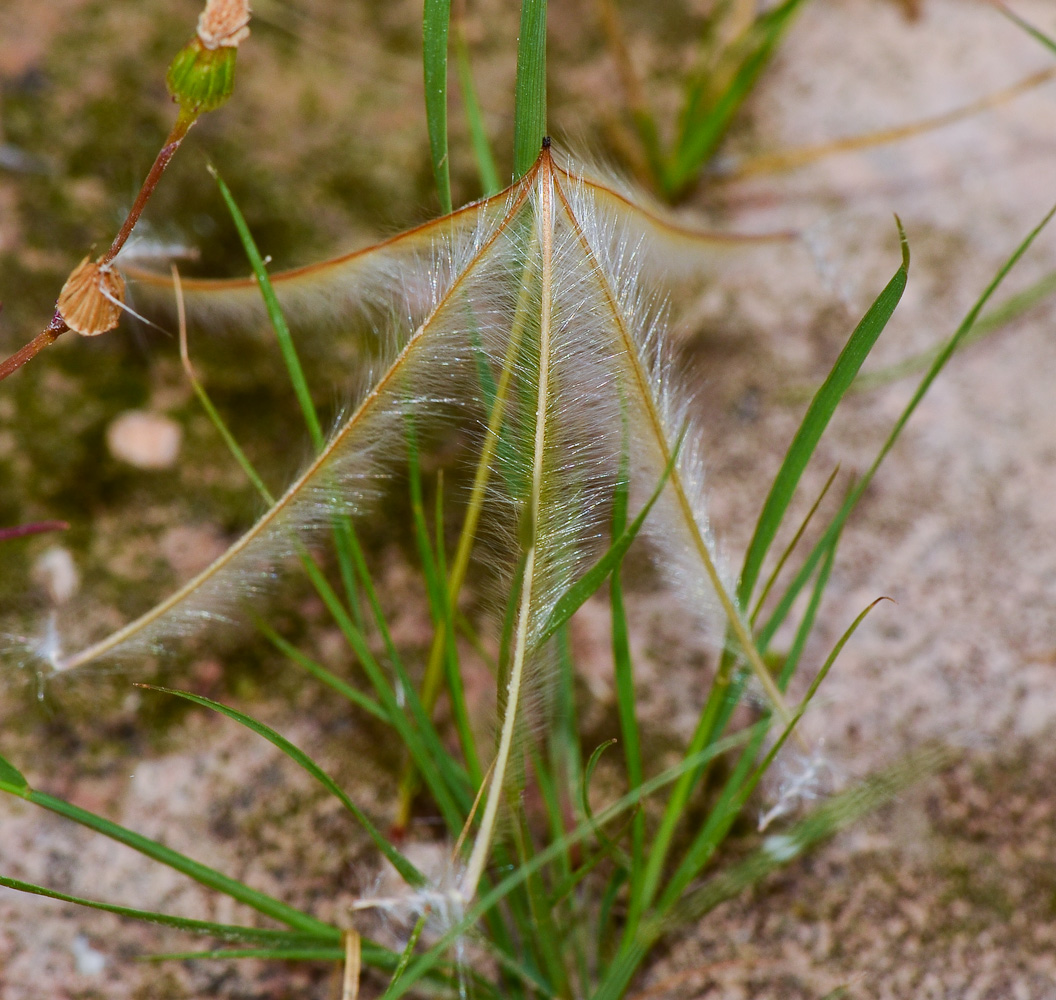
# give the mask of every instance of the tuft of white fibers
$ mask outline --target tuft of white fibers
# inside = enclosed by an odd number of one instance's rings
[[[107,958],[103,953],[92,947],[88,939],[83,934],[77,934],[72,940],[70,948],[73,955],[78,974],[85,976],[95,977],[100,975],[104,972],[107,965]]]
[[[765,831],[775,820],[796,814],[807,804],[832,793],[838,784],[838,773],[835,766],[824,753],[824,744],[822,740],[810,754],[795,754],[791,760],[779,756],[777,769],[780,773],[775,802],[768,808],[760,811],[757,828],[759,832]]]
[[[467,902],[458,891],[464,868],[451,854],[451,844],[440,842],[408,843],[404,853],[427,879],[426,884],[420,887],[409,886],[388,862],[369,890],[350,903],[349,910],[355,914],[372,914],[384,924],[389,925],[396,938],[405,937],[421,917],[425,919],[423,937],[425,941],[437,940],[461,924],[465,916]]]

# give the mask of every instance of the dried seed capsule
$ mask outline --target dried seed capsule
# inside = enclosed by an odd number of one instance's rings
[[[120,275],[108,266],[98,264],[87,257],[72,272],[61,290],[57,305],[58,312],[68,327],[75,332],[84,336],[93,336],[107,332],[118,325],[125,296],[125,284]]]
[[[219,47],[235,47],[249,35],[250,8],[248,0],[208,0],[205,9],[198,19],[198,36],[204,46],[209,49],[215,49]]]
[[[236,55],[237,49],[230,47],[207,48],[197,36],[177,54],[169,68],[166,79],[169,91],[185,112],[196,114],[207,112],[220,107],[227,101],[233,91]]]
[[[193,116],[219,108],[230,97],[233,88],[237,47],[249,34],[250,9],[247,0],[210,0],[199,18],[196,37],[178,53],[169,68],[166,80],[171,94],[185,112]]]

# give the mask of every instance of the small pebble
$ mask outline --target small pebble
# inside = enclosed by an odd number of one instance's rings
[[[78,974],[89,976],[98,976],[103,972],[106,966],[106,956],[92,947],[86,938],[79,934],[73,940],[71,946]]]
[[[32,579],[46,591],[54,605],[63,605],[76,593],[80,583],[79,574],[71,554],[68,550],[60,546],[53,546],[44,551],[36,560],[32,569]]]
[[[177,460],[182,440],[182,430],[176,422],[162,415],[143,410],[130,410],[118,416],[108,427],[106,436],[109,449],[113,456],[138,468],[149,469],[165,469],[173,467]]]

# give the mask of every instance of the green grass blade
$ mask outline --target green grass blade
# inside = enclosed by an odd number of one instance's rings
[[[29,787],[28,781],[20,771],[4,757],[0,756],[0,783],[4,783],[14,789],[23,790],[27,790]]]
[[[315,449],[319,452],[324,447],[325,439],[287,323],[271,284],[264,261],[245,220],[229,188],[217,172],[210,168],[234,223],[262,295],[267,313],[276,335],[283,359]]]
[[[812,632],[817,615],[831,575],[840,538],[838,533],[826,551],[805,611],[783,664],[779,677],[779,684],[784,691],[798,667],[803,651]],[[829,669],[823,666],[823,671]],[[857,628],[857,623],[852,627]]]
[[[909,249],[900,221],[898,225],[902,251],[902,264],[855,329],[826,379],[815,395],[787,452],[761,512],[745,558],[738,590],[738,597],[743,607],[748,605],[766,555],[783,520],[799,481],[837,406],[847,391],[901,298],[908,279]]]
[[[191,381],[192,388],[211,423],[221,436],[226,447],[264,502],[270,506],[274,503],[274,497],[256,470],[231,432],[199,380],[192,376]]]
[[[786,564],[798,545],[839,473],[839,468],[838,464],[824,485],[807,514],[801,522],[794,535],[782,553],[765,583],[753,609],[750,619],[753,628],[760,612]]]
[[[0,780],[0,791],[15,795],[121,843],[189,877],[203,885],[250,907],[262,914],[315,938],[340,940],[340,930],[248,886],[155,841],[81,808],[41,792]]]
[[[609,575],[618,567],[666,485],[677,460],[684,437],[684,431],[674,448],[670,459],[655,490],[634,520],[609,547],[596,563],[557,600],[542,631],[539,646],[553,636],[560,627],[567,623],[578,608],[599,589]]]
[[[520,178],[532,167],[539,155],[543,138],[547,135],[546,41],[547,0],[522,0],[516,79],[514,135],[514,163],[515,177]]]
[[[427,920],[427,915],[423,914],[417,921],[399,958],[392,976],[392,982],[397,982],[405,971],[413,955]]]
[[[557,840],[566,832],[561,801],[557,784],[555,771],[551,767],[553,761],[546,760],[537,748],[531,748],[531,758],[540,796],[545,810],[547,824],[551,838]],[[572,866],[570,857],[566,853],[557,860],[558,877],[565,878],[570,874]]]
[[[688,91],[677,145],[664,173],[664,186],[669,195],[676,195],[697,175],[714,152],[736,113],[750,93],[795,14],[803,4],[804,0],[787,0],[783,4],[760,17],[752,31],[753,43],[726,89],[714,100],[708,99],[706,81],[698,80]]]
[[[691,894],[664,923],[663,930],[697,919],[723,901],[742,891],[813,846],[870,813],[911,785],[951,765],[961,753],[956,748],[935,746],[919,751],[847,791],[834,796],[786,832],[767,837],[759,850],[743,863],[713,879],[699,890]]]
[[[1056,55],[1056,39],[1049,37],[1002,3],[993,0],[1001,13]]]
[[[502,185],[489,141],[472,73],[468,47],[461,23],[455,21],[453,47],[462,100],[483,195],[487,198],[501,191]]]
[[[249,948],[224,948],[195,951],[171,952],[159,953],[146,956],[145,960],[153,962],[219,960],[238,960],[257,959],[265,961],[310,962],[340,962],[344,956],[344,947],[333,947]]]
[[[350,685],[304,653],[277,633],[265,622],[258,619],[255,625],[268,641],[286,656],[322,683],[341,694],[350,701],[384,723],[392,725],[388,714],[377,702]]]
[[[1056,292],[1056,272],[1048,274],[978,319],[962,340],[961,347],[965,347],[982,339],[999,330],[1030,309]],[[903,378],[926,370],[944,348],[944,342],[934,347],[897,363],[881,369],[859,374],[852,388],[852,392],[867,391],[897,381]]]
[[[212,700],[189,692],[150,685],[137,685],[146,689],[174,696],[217,712],[237,722],[268,741],[303,769],[331,794],[336,797],[363,828],[374,843],[408,884],[419,888],[426,884],[426,878],[417,868],[389,843],[372,822],[325,771],[321,769],[310,757],[280,734],[263,723],[234,709]]]
[[[742,863],[717,876],[686,898],[674,912],[643,926],[633,945],[614,962],[606,978],[590,1000],[620,1000],[635,973],[654,943],[669,930],[698,919],[724,901],[737,895],[814,846],[888,802],[907,787],[951,765],[958,757],[958,751],[943,747],[929,747],[912,755],[851,789],[830,799],[786,833],[773,835],[765,839],[762,847]]]
[[[599,958],[599,965],[611,957],[612,943],[618,937],[612,925],[615,918],[617,896],[626,879],[626,872],[617,869],[612,875],[602,895],[600,905],[598,909],[598,919],[596,935],[596,953]]]
[[[816,544],[758,636],[760,648],[765,648],[787,616],[795,599],[809,580],[826,549],[841,530],[846,520],[869,485],[883,461],[899,438],[906,424],[934,381],[975,324],[982,310],[1008,274],[1027,251],[1056,213],[1055,205],[1018,246],[998,271],[934,361],[888,435],[874,461],[850,494],[822,537]]]
[[[575,693],[575,670],[567,626],[556,631],[554,644],[558,663],[558,681],[556,689],[556,704],[554,733],[560,740],[560,754],[565,773],[565,788],[570,800],[574,799],[575,790],[579,788],[582,780],[582,761],[580,745],[580,730],[577,717]]]
[[[275,332],[281,355],[297,399],[315,451],[319,452],[325,447],[325,438],[289,328],[272,285],[263,259],[243,215],[227,185],[215,170],[210,168],[236,228],[260,290],[269,319]],[[360,616],[353,575],[351,549],[354,543],[352,527],[347,518],[335,518],[334,531],[339,565],[347,597],[354,616],[359,620]]]
[[[75,896],[16,879],[0,876],[0,886],[23,892],[114,914],[122,917],[174,928],[189,933],[233,941],[253,941],[276,944],[286,947],[302,946],[310,942],[319,940],[318,936],[275,929],[246,927],[191,919],[153,911],[142,910]]]
[[[433,172],[442,212],[446,214],[452,211],[448,139],[448,42],[450,22],[450,0],[424,0],[423,23],[423,55],[426,116]]]
[[[153,962],[174,961],[255,959],[269,961],[342,963],[346,954],[343,946],[323,947],[258,948],[237,948],[155,954],[147,956],[145,960]],[[361,954],[363,964],[386,972],[391,970],[396,966],[397,956],[392,951],[367,940],[361,940]],[[451,983],[437,975],[434,980],[450,989]]]
[[[683,760],[677,765],[650,779],[597,813],[592,821],[582,821],[560,841],[552,843],[481,895],[459,923],[448,930],[431,948],[412,963],[400,985],[390,984],[383,995],[384,1000],[395,1000],[406,993],[420,979],[441,962],[442,957],[455,942],[504,899],[536,872],[553,862],[561,853],[593,836],[597,827],[605,825],[679,778],[683,774],[718,756],[747,743],[760,724],[714,743],[707,748]]]
[[[618,563],[613,569],[610,583],[611,637],[618,713],[628,785],[632,789],[638,787],[644,779],[640,734],[637,716],[637,701],[627,619],[624,605],[620,572],[621,567]],[[631,909],[635,920],[641,887],[640,875],[644,866],[645,815],[639,810],[631,820],[631,853],[630,857]],[[624,428],[624,446],[621,450],[620,470],[614,496],[612,520],[612,537],[617,540],[626,530],[629,494],[628,454],[626,444],[626,428]]]

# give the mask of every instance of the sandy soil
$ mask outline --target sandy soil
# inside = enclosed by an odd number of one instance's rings
[[[844,653],[807,725],[840,781],[848,781],[935,736],[967,747],[967,760],[671,942],[631,993],[656,998],[819,998],[843,986],[849,998],[1056,999],[1056,630],[1056,348],[1053,306],[1045,303],[953,360],[894,450],[846,535],[818,636],[806,658],[816,663],[864,605],[883,593],[898,601],[879,608]],[[1052,168],[1056,110],[1053,83],[961,123],[894,145],[831,157],[793,172],[701,186],[686,210],[735,230],[802,229],[804,244],[741,252],[724,261],[683,328],[683,363],[701,387],[716,527],[731,557],[744,550],[758,505],[802,410],[788,389],[817,383],[860,314],[899,264],[893,211],[904,221],[914,255],[908,291],[871,364],[883,367],[947,337],[997,268],[1056,199]],[[106,683],[105,715],[83,683],[42,710],[24,689],[5,691],[5,753],[22,763],[31,781],[328,917],[375,877],[369,856],[351,850],[342,818],[266,747],[217,720],[189,713],[161,720],[119,680]],[[259,4],[278,23],[248,55],[228,128],[275,192],[288,170],[305,202],[305,227],[279,230],[301,254],[420,218],[428,189],[412,5],[371,8]],[[800,17],[724,152],[724,161],[906,123],[982,97],[1052,64],[1052,56],[982,2],[926,0],[918,21],[883,0],[814,0]],[[327,968],[134,962],[137,953],[185,946],[185,940],[0,889],[0,997],[326,997],[332,987]],[[221,921],[236,916],[184,880],[26,805],[0,802],[0,872],[62,889]],[[333,705],[267,673],[261,685],[244,659],[230,682],[217,661],[202,655],[182,678],[206,693],[233,694],[359,790],[358,802],[381,816],[392,806],[391,763],[371,756],[372,734],[354,729]],[[152,575],[191,573],[185,535],[165,562],[163,540],[190,512],[194,542],[208,553],[232,527],[230,508],[157,499],[136,512],[133,492],[107,514],[93,492],[93,520],[70,540],[92,585],[109,565],[149,590]],[[554,3],[554,130],[599,144],[615,100],[614,75],[586,13]],[[631,608],[643,685],[655,716],[676,732],[693,724],[684,692],[696,690],[696,638],[673,630],[664,595],[640,586]],[[286,126],[268,114],[268,77],[278,66],[299,72],[296,129],[334,129],[343,115],[367,136],[386,136],[384,157],[355,144],[341,168],[371,193],[365,206],[310,178],[311,155],[332,154],[331,133],[289,163],[275,146]],[[802,490],[802,510],[838,462],[846,474],[861,472],[916,384],[911,378],[855,397],[839,415]],[[27,87],[65,25],[56,5],[10,4],[0,11],[0,87]],[[130,365],[150,385],[145,404],[184,421],[191,457],[199,436],[169,345]],[[501,130],[510,69],[506,56],[490,55],[513,23],[508,13],[473,28],[489,123]],[[588,609],[574,636],[599,714],[612,710],[600,613]],[[665,38],[641,32],[631,50],[665,103]],[[1044,234],[1007,285],[1011,293],[1054,268],[1056,232]],[[334,38],[348,38],[361,90],[339,97],[333,83]],[[7,444],[20,415],[0,408],[0,457],[10,478],[30,468]],[[0,220],[0,249],[18,252],[34,222],[24,212]],[[80,244],[49,255],[33,244],[31,261],[58,274],[84,252]],[[1054,34],[1056,18],[1047,0],[1020,0],[1016,10]],[[0,172],[0,206],[19,205],[27,176]],[[150,33],[142,11],[113,48],[133,52]],[[160,493],[203,491],[191,468],[159,483]],[[80,171],[69,179],[71,195],[108,202]],[[87,88],[107,79],[105,58],[88,53]],[[46,316],[48,291],[27,283],[28,307]],[[278,42],[287,26],[309,42],[293,55]],[[4,500],[11,518],[57,513]],[[394,606],[407,583],[395,561],[389,573]],[[84,427],[100,427],[116,413],[105,400]],[[54,376],[57,394],[81,388],[71,375]],[[408,616],[399,626],[410,643],[421,627]],[[223,473],[209,471],[208,487],[229,489]],[[456,184],[469,188],[468,166],[456,163]],[[202,126],[203,149],[218,134]],[[66,2],[82,14],[98,4]],[[22,335],[5,326],[5,346]]]

